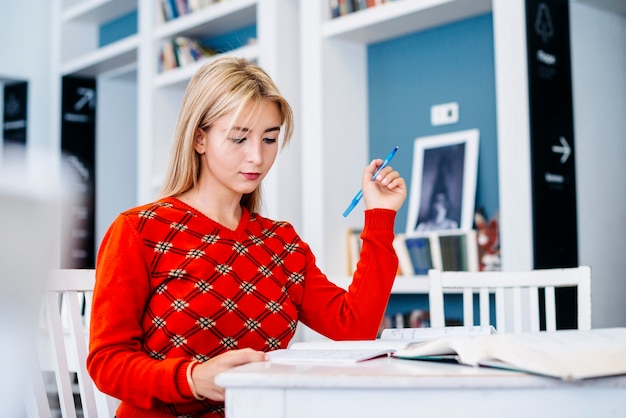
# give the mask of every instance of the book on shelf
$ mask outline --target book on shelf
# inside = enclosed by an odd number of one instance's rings
[[[475,335],[495,332],[494,327],[472,326],[460,326],[458,327],[430,328],[396,328],[383,330],[380,338],[372,340],[339,341],[325,340],[293,343],[288,349],[275,350],[268,353],[271,362],[282,364],[299,364],[306,363],[329,364],[351,364],[390,354],[407,347],[411,344],[422,342],[449,335]]]
[[[426,275],[430,269],[437,269],[445,271],[478,271],[478,248],[476,230],[452,230],[450,231],[435,231],[422,234],[409,235],[403,234],[397,234],[394,243],[394,247],[399,258],[402,274],[409,275]]]
[[[356,12],[363,10],[389,2],[394,0],[329,0],[329,6],[332,18],[343,16],[351,13]]]
[[[213,4],[223,2],[219,0],[160,0],[160,6],[162,21],[166,22],[177,18],[200,10]]]
[[[411,310],[385,314],[379,328],[379,336],[387,329],[406,328],[426,328],[430,327],[430,314],[428,310],[418,309],[411,309]]]
[[[407,236],[405,239],[405,245],[408,251],[410,260],[413,267],[412,273],[416,275],[426,275],[430,269],[435,268],[436,262],[433,257],[433,254],[431,250],[431,243],[435,241],[436,238],[425,236]]]
[[[478,335],[474,336],[460,335],[451,335],[416,344],[412,344],[393,353],[394,357],[406,359],[425,360],[442,360],[451,358],[463,365],[490,367],[519,371],[567,380],[574,380],[626,374],[626,328],[606,328],[587,330],[565,330],[502,334]]]
[[[346,231],[347,265],[346,272],[348,276],[353,276],[354,272],[356,271],[356,267],[359,260],[362,246],[362,241],[361,237],[362,229],[360,228],[348,228]],[[399,261],[397,274],[399,275],[402,274],[402,267]]]
[[[399,268],[399,275],[412,275],[414,274],[412,261],[411,261],[409,252],[406,246],[405,241],[406,237],[404,233],[399,233],[394,236],[393,246],[395,251],[398,258]]]
[[[175,0],[175,5],[177,9],[177,12],[179,16],[183,16],[189,13],[190,11],[189,9],[187,0]]]
[[[187,65],[198,61],[206,57],[217,54],[217,51],[213,50],[202,45],[196,40],[188,37],[178,36],[164,43],[161,49],[159,65],[159,71],[162,72]]]
[[[161,9],[163,20],[164,21],[166,21],[174,19],[178,16],[177,7],[174,1],[170,0],[161,0],[160,5],[161,3]]]
[[[443,271],[478,271],[478,260],[476,234],[474,230],[470,230],[459,234],[439,234],[439,246],[441,250],[441,262]]]

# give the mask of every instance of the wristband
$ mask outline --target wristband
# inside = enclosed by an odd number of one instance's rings
[[[194,368],[198,365],[202,363],[195,359],[191,361],[187,367],[186,371],[186,375],[188,384],[193,396],[195,399],[200,401],[205,399],[205,397],[199,395],[196,390],[192,377],[192,373]]]

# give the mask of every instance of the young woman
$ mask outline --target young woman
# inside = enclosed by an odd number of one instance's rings
[[[375,339],[397,270],[397,259],[392,246],[395,215],[406,198],[406,183],[396,170],[386,166],[372,182],[372,175],[383,161],[375,160],[363,170],[362,185],[366,209],[361,259],[348,292],[330,283],[315,263],[315,257],[290,224],[265,218],[259,214],[261,184],[277,157],[280,133],[287,144],[294,128],[291,108],[267,74],[259,67],[239,58],[221,58],[202,67],[189,83],[177,123],[171,160],[160,200],[123,212],[111,225],[101,243],[97,261],[90,336],[89,372],[100,389],[122,401],[116,417],[223,417],[224,390],[213,382],[216,375],[230,368],[250,362],[266,360],[265,352],[286,347],[294,335],[298,321],[333,339]]]

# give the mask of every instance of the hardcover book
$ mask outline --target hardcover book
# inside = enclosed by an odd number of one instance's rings
[[[283,364],[301,364],[305,363],[330,364],[351,364],[390,354],[408,347],[413,344],[451,335],[472,335],[489,334],[496,331],[492,326],[459,326],[457,327],[431,328],[396,328],[383,330],[379,339],[371,340],[337,341],[327,340],[303,342],[296,342],[287,349],[275,350],[268,353],[271,362]]]
[[[626,328],[606,328],[587,330],[565,330],[534,332],[514,334],[498,334],[470,336],[464,335],[448,336],[408,346],[393,353],[394,357],[406,359],[425,360],[439,360],[452,358],[462,365],[492,367],[520,371],[567,380],[574,380],[624,374],[626,373]]]

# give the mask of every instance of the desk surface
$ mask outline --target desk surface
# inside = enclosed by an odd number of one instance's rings
[[[478,407],[481,416],[532,416],[564,416],[566,412],[579,416],[626,416],[626,376],[622,376],[567,382],[556,379],[497,369],[469,367],[455,364],[382,358],[349,365],[284,365],[267,362],[253,363],[232,369],[218,376],[215,382],[226,388],[226,409],[228,418],[263,417],[273,418],[340,417],[378,417],[383,416],[410,417],[427,413],[423,416],[475,416]]]
[[[275,364],[268,362],[251,363],[231,370],[220,375],[217,380],[218,384],[227,387],[257,387],[255,386],[286,388],[328,387],[339,388],[378,388],[382,386],[389,388],[491,388],[514,387],[518,388],[596,386],[615,385],[626,389],[626,376],[622,376],[566,382],[556,379],[522,373],[491,368],[465,366],[452,363],[407,360],[392,358],[380,358],[347,365],[334,365],[312,364],[293,365]]]

